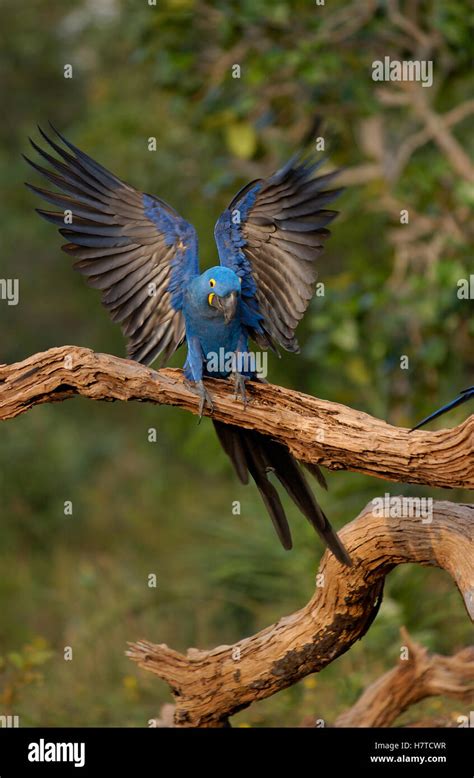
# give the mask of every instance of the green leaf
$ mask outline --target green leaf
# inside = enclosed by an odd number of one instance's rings
[[[225,133],[226,139],[226,143],[230,151],[236,156],[241,159],[251,159],[255,152],[257,147],[257,135],[252,125],[246,122],[234,123],[226,127]]]

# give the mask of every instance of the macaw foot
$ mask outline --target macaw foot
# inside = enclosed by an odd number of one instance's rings
[[[212,398],[210,394],[207,390],[202,379],[196,383],[196,389],[198,394],[200,398],[199,413],[199,422],[200,424],[203,414],[206,404],[211,414],[212,414],[214,408]]]
[[[206,404],[211,414],[212,414],[214,408],[212,398],[205,386],[203,380],[200,380],[196,382],[192,382],[186,379],[185,379],[184,383],[193,393],[198,394],[200,399],[199,410],[199,424],[201,421]]]
[[[238,400],[240,395],[242,401],[245,408],[248,402],[247,398],[247,394],[245,386],[245,379],[243,375],[238,372],[233,372],[230,377],[234,384],[234,400]]]

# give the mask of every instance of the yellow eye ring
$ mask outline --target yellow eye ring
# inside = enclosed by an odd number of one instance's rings
[[[216,286],[216,282],[215,279],[211,278],[209,282],[211,288],[214,288]]]

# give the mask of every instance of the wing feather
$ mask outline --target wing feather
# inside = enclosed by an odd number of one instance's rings
[[[342,189],[326,189],[336,176],[337,171],[317,177],[312,176],[325,160],[305,159],[298,155],[267,180],[259,179],[248,184],[238,193],[216,224],[215,235],[221,264],[233,268],[242,279],[242,299],[249,304],[244,309],[247,317],[244,321],[252,337],[261,338],[269,345],[274,345],[274,341],[290,351],[298,351],[295,331],[312,298],[317,275],[316,260],[323,250],[325,240],[331,235],[328,226],[337,215],[337,211],[325,209],[340,193]]]
[[[148,364],[161,354],[166,360],[184,340],[183,291],[188,281],[199,272],[197,238],[194,228],[161,199],[138,191],[121,180],[74,145],[52,127],[61,144],[39,128],[41,136],[57,156],[53,155],[31,140],[32,147],[48,168],[25,157],[26,161],[49,182],[61,191],[57,192],[28,184],[28,188],[59,211],[36,210],[42,218],[58,227],[60,234],[69,241],[61,248],[75,259],[74,269],[85,275],[88,285],[101,291],[101,300],[115,322],[119,322],[128,343],[127,349],[129,357]],[[68,210],[72,219],[66,220]]]

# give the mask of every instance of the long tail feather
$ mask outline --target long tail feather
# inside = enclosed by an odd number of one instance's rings
[[[410,432],[415,431],[434,419],[439,417],[454,408],[474,397],[474,386],[472,386],[467,389],[461,391],[460,395],[452,401],[442,407],[425,418],[410,430]]]
[[[340,562],[350,566],[352,562],[347,551],[332,528],[326,516],[316,501],[302,470],[297,462],[284,446],[257,432],[214,421],[214,426],[221,444],[231,460],[242,483],[248,483],[248,472],[253,477],[263,499],[284,548],[288,549],[292,547],[291,535],[287,519],[277,491],[268,478],[270,471],[274,473],[290,497],[321,537],[325,543]],[[310,466],[309,469],[322,485],[326,485],[321,471],[315,466]]]

